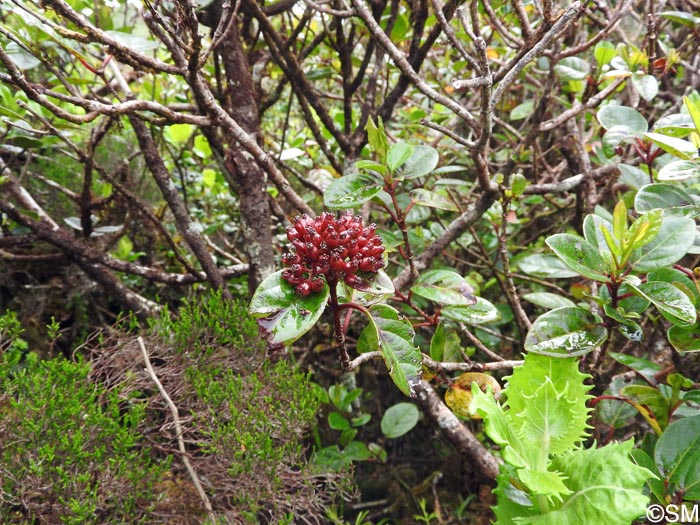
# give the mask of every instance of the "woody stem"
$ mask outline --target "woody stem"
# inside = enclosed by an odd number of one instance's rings
[[[329,305],[333,316],[334,336],[336,342],[339,348],[340,354],[340,362],[342,370],[348,370],[350,366],[350,359],[345,344],[345,338],[341,316],[342,309],[340,307],[337,296],[337,280],[329,281],[330,294]]]

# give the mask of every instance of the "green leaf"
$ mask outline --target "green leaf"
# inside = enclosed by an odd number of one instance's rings
[[[516,121],[525,119],[533,114],[534,110],[534,100],[528,100],[513,108],[510,112],[509,116],[509,120]]]
[[[658,14],[663,17],[673,21],[692,28],[700,24],[700,17],[694,16],[692,13],[683,11],[663,11]]]
[[[620,525],[630,525],[635,519],[644,515],[649,499],[643,492],[644,483],[654,475],[646,469],[638,466],[631,459],[630,455],[634,445],[633,439],[620,443],[613,443],[601,448],[579,449],[555,457],[551,465],[566,478],[566,484],[572,493],[560,500],[554,500],[554,510],[537,517],[527,517],[517,523],[524,525],[556,525],[586,523],[591,524]]]
[[[654,460],[659,470],[668,482],[672,491],[684,490],[684,499],[688,501],[700,499],[700,416],[694,416],[681,419],[670,424],[663,433],[657,442],[654,451]]]
[[[410,195],[412,199],[416,204],[428,207],[450,211],[459,211],[458,207],[454,202],[443,195],[434,191],[421,188],[418,188],[411,191]]]
[[[328,414],[328,422],[331,429],[340,431],[345,430],[350,428],[350,423],[343,415],[338,412],[333,411]]]
[[[613,213],[613,220],[612,224],[613,228],[613,234],[616,239],[621,240],[624,238],[628,228],[628,212],[624,200],[620,200],[615,207]]]
[[[599,319],[591,313],[579,307],[562,307],[550,311],[537,318],[533,324],[525,340],[524,347],[528,352],[550,356],[559,357],[576,356],[586,354],[599,346],[608,338],[608,332],[600,323]]]
[[[588,62],[578,57],[568,57],[559,61],[554,67],[555,73],[563,80],[584,80],[590,72],[590,66]]]
[[[249,309],[264,332],[265,337],[271,345],[288,344],[296,340],[310,330],[321,316],[329,299],[329,287],[325,283],[322,290],[305,297],[301,296],[295,292],[294,287],[282,278],[283,269],[267,277],[258,287],[251,300]]]
[[[630,368],[644,377],[648,380],[653,382],[655,380],[654,376],[661,371],[661,366],[647,359],[615,352],[608,352],[609,356],[616,361]]]
[[[658,172],[657,179],[661,181],[674,181],[685,180],[700,176],[700,165],[697,161],[681,160],[676,160],[664,165]]]
[[[631,78],[632,79],[632,83],[641,97],[647,101],[650,101],[655,98],[658,93],[658,82],[654,76],[650,75],[634,73]]]
[[[572,270],[584,276],[599,282],[608,282],[610,269],[596,248],[585,239],[577,235],[565,234],[555,234],[546,239],[546,243],[565,264]]]
[[[632,384],[621,389],[620,394],[624,397],[643,407],[643,410],[650,412],[659,425],[663,429],[668,425],[669,415],[669,402],[658,389],[648,385],[636,384]]]
[[[682,353],[689,352],[696,352],[700,351],[700,321],[693,325],[685,326],[674,325],[670,327],[667,333],[667,336],[671,344],[677,351]]]
[[[524,299],[536,305],[549,309],[553,309],[563,307],[576,307],[575,303],[569,299],[560,295],[548,292],[536,292],[523,295],[523,300]]]
[[[638,413],[636,409],[628,403],[621,400],[609,399],[604,399],[596,404],[596,412],[599,419],[605,424],[615,429],[621,428],[627,425]],[[605,390],[604,395],[616,396],[620,397],[620,389],[627,385],[626,379],[619,375],[614,377],[610,384],[608,389]]]
[[[650,281],[637,286],[628,282],[627,284],[641,296],[648,300],[655,305],[664,318],[677,325],[689,325],[695,323],[697,315],[695,308],[686,294],[674,286],[670,283],[658,281]]]
[[[433,148],[426,145],[419,145],[414,148],[413,154],[410,157],[397,171],[394,178],[397,180],[402,180],[411,179],[424,176],[433,172],[439,163],[439,153]]]
[[[370,309],[371,315],[370,320],[374,332],[370,344],[370,348],[381,351],[391,378],[399,389],[407,396],[415,396],[413,387],[420,382],[422,369],[422,360],[420,350],[414,345],[413,341],[415,334],[410,322],[406,320],[399,319],[397,311],[388,305],[375,305]]]
[[[174,124],[167,127],[166,128],[165,132],[168,138],[174,143],[180,145],[186,143],[189,139],[194,131],[194,127],[190,124]]]
[[[586,376],[578,370],[578,360],[573,358],[558,358],[534,354],[526,354],[524,366],[515,368],[509,379],[505,391],[508,419],[519,439],[525,440],[527,447],[534,450],[543,448],[550,454],[560,454],[572,448],[585,438],[589,410],[586,405],[591,386],[583,384]]]
[[[549,278],[567,278],[579,276],[579,273],[571,270],[557,257],[549,254],[534,254],[523,258],[517,263],[521,271],[526,274],[538,277]]]
[[[517,472],[521,482],[533,493],[550,497],[561,497],[571,493],[567,486],[561,474],[557,472],[542,472],[531,469],[519,469]]]
[[[459,336],[454,329],[441,322],[436,328],[431,339],[430,346],[430,355],[433,360],[440,362],[459,362],[463,361],[461,350],[461,341]]]
[[[689,96],[683,96],[684,105],[688,112],[691,118],[693,123],[696,130],[700,131],[700,105],[697,101],[693,101]]]
[[[700,308],[700,291],[693,280],[686,274],[674,268],[662,268],[649,273],[647,276],[647,281],[661,281],[670,283],[680,290],[690,298],[691,302],[696,308]]]
[[[688,114],[682,113],[674,113],[660,118],[654,123],[653,131],[668,136],[683,138],[689,135],[695,128],[692,117]]]
[[[670,216],[664,218],[657,234],[651,241],[640,249],[633,252],[629,261],[636,271],[646,272],[674,264],[682,258],[694,244],[696,236],[696,226],[694,220],[684,217]]]
[[[10,41],[4,46],[5,52],[17,68],[25,70],[31,69],[40,65],[41,61],[28,51],[15,42]]]
[[[685,191],[681,188],[671,184],[659,183],[655,183],[646,185],[640,188],[635,197],[635,210],[639,213],[643,213],[655,209],[661,209],[670,211],[677,215],[688,215],[696,212],[698,208],[693,198]]]
[[[389,147],[387,138],[382,119],[378,117],[376,126],[372,118],[368,119],[366,130],[368,134],[368,141],[372,149],[380,160],[383,163],[386,159],[387,152]]]
[[[511,187],[510,189],[514,197],[518,197],[522,195],[527,187],[529,183],[525,176],[520,173],[516,173],[512,178],[511,183]]]
[[[357,207],[365,202],[370,200],[382,191],[383,181],[372,174],[366,173],[351,173],[332,181],[324,193],[324,202],[327,207],[333,209],[344,209]]]
[[[649,175],[638,167],[625,164],[619,164],[618,168],[621,174],[619,182],[632,188],[638,190],[645,185],[649,184],[650,180]]]
[[[160,41],[149,40],[143,37],[136,35],[113,30],[109,30],[104,32],[121,45],[128,48],[133,51],[138,52],[148,51],[158,49],[161,45]]]
[[[595,47],[594,54],[599,68],[609,63],[616,55],[615,48],[613,44],[604,40],[597,43]]]
[[[443,307],[441,311],[442,316],[455,321],[475,325],[490,323],[500,319],[500,312],[492,303],[480,297],[476,297],[476,303],[468,306],[458,305],[451,305]]]
[[[442,269],[430,270],[420,276],[411,290],[415,294],[443,305],[475,305],[477,300],[474,294],[474,290],[466,280],[455,271]]]
[[[204,159],[208,159],[212,156],[212,151],[208,141],[206,137],[202,135],[197,135],[195,138],[193,151],[199,156]]]
[[[387,167],[392,174],[397,171],[399,167],[403,165],[413,154],[415,150],[414,146],[404,142],[399,142],[392,145],[389,149],[387,155]]]
[[[609,130],[614,127],[624,128],[629,136],[641,137],[648,129],[648,125],[646,119],[637,111],[630,107],[612,104],[608,104],[599,109],[597,113],[597,118],[603,128]]]
[[[679,158],[685,160],[692,160],[697,151],[697,149],[692,142],[677,138],[664,135],[657,133],[650,132],[648,133],[644,133],[644,136],[649,139],[666,152]]]
[[[372,170],[377,172],[382,175],[386,173],[388,169],[384,165],[371,160],[360,160],[355,163],[356,168],[361,169],[368,170]]]
[[[205,168],[202,172],[202,184],[207,187],[211,188],[215,185],[216,181],[216,171],[209,168]]]
[[[401,402],[389,407],[382,417],[380,425],[381,430],[385,437],[392,439],[399,437],[407,433],[415,427],[418,422],[420,414],[419,410],[413,403]]]

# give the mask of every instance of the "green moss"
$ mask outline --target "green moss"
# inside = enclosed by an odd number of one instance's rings
[[[4,404],[1,412],[0,429],[3,445],[0,467],[2,482],[2,502],[0,514],[2,523],[33,523],[33,519],[40,516],[55,523],[82,525],[104,523],[104,516],[108,514],[110,523],[145,523],[152,502],[156,500],[154,484],[169,467],[168,461],[158,462],[141,442],[142,437],[136,429],[145,416],[145,405],[133,401],[121,399],[118,391],[106,391],[88,381],[89,363],[56,359],[44,361],[27,360],[19,370],[4,358],[0,372],[0,391],[4,392]]]

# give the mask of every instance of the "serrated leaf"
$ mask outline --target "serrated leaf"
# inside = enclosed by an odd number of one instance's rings
[[[547,453],[558,454],[571,448],[585,437],[589,410],[586,406],[587,394],[591,387],[584,384],[585,375],[578,370],[578,360],[571,358],[563,358],[532,354],[526,354],[524,365],[515,369],[509,378],[505,392],[509,420],[515,427],[517,436],[528,441],[530,447],[547,447]]]
[[[669,483],[671,491],[682,490],[684,499],[688,501],[700,499],[700,416],[694,416],[681,419],[670,424],[663,433],[657,442],[654,451],[654,460],[659,470]]]
[[[422,363],[420,350],[414,345],[413,341],[415,334],[410,322],[406,320],[399,319],[397,311],[388,305],[375,305],[370,310],[371,314],[370,321],[374,330],[373,334],[377,349],[381,351],[383,357],[391,378],[399,389],[407,396],[414,396],[414,386],[421,381]]]
[[[413,154],[416,148],[412,145],[404,142],[399,142],[392,145],[389,149],[387,155],[387,167],[391,173],[396,172]]]
[[[392,439],[397,438],[407,433],[415,427],[418,422],[420,415],[418,408],[413,403],[402,402],[389,407],[382,417],[380,424],[381,430],[385,437]]]
[[[630,287],[640,295],[654,304],[662,316],[674,324],[681,325],[690,325],[695,323],[697,315],[695,308],[686,294],[671,284],[666,282],[656,281],[649,281],[638,286],[628,283]]]
[[[576,307],[575,303],[569,299],[558,294],[547,292],[532,292],[524,295],[522,298],[536,305],[549,309],[553,309],[563,307]]]
[[[674,264],[682,258],[694,244],[696,236],[696,224],[691,218],[676,216],[664,217],[657,234],[651,241],[640,249],[634,251],[630,257],[629,262],[637,272],[646,272]]]
[[[520,469],[517,471],[520,480],[530,491],[540,495],[551,497],[561,497],[571,493],[571,491],[566,485],[562,475],[557,472],[542,472],[531,469]]]
[[[606,282],[610,279],[608,275],[610,269],[596,248],[585,239],[576,235],[566,234],[554,234],[546,239],[546,243],[565,264],[569,268],[584,276],[599,282]]]
[[[630,525],[634,519],[644,515],[649,500],[642,490],[645,482],[654,475],[646,469],[638,466],[631,460],[630,454],[634,446],[633,439],[620,443],[613,443],[601,448],[578,449],[554,458],[551,466],[567,478],[566,484],[572,493],[560,500],[555,500],[554,509],[541,516],[523,518],[519,523],[530,525],[556,525],[580,523],[580,517],[585,516],[585,523],[612,525]]]
[[[315,324],[323,312],[328,301],[330,293],[328,285],[324,283],[323,290],[304,297],[296,293],[293,286],[282,278],[283,269],[267,277],[257,288],[251,300],[249,309],[263,331],[266,338],[271,345],[288,344],[296,340],[310,330]]]
[[[693,144],[693,143],[679,138],[663,135],[659,133],[650,132],[648,133],[644,133],[644,136],[649,139],[666,152],[684,160],[692,160],[697,153],[697,149]]]
[[[426,145],[419,145],[415,147],[413,152],[409,159],[399,168],[394,177],[397,180],[405,180],[425,176],[433,172],[436,168],[439,162],[439,153],[433,148]]]
[[[492,303],[480,297],[476,297],[476,303],[468,306],[460,305],[449,305],[442,308],[441,312],[442,316],[455,321],[475,325],[490,323],[500,319],[500,312]]]
[[[602,344],[608,338],[608,332],[600,323],[599,319],[588,311],[578,307],[562,307],[550,311],[537,318],[533,324],[525,340],[524,347],[528,352],[557,357],[563,357],[583,355],[593,350]]]
[[[370,200],[382,191],[383,181],[372,174],[366,173],[352,173],[333,180],[329,185],[324,194],[324,202],[327,207],[333,209],[344,209],[357,207]]]

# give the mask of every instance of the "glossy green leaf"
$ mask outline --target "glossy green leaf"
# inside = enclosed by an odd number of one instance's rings
[[[472,305],[476,304],[476,299],[473,288],[470,285],[463,277],[453,270],[439,269],[427,271],[420,276],[411,290],[415,294],[443,305]]]
[[[689,325],[695,323],[697,315],[695,308],[686,294],[671,284],[666,282],[654,281],[649,281],[638,286],[628,283],[630,287],[643,297],[651,302],[665,318],[674,324],[683,325]]]
[[[670,327],[667,333],[668,340],[675,349],[680,353],[691,352],[700,352],[700,321],[699,321],[692,325],[684,326],[675,325]]]
[[[671,181],[686,180],[691,178],[700,177],[700,163],[697,161],[681,160],[677,160],[664,165],[659,171],[656,178],[661,181]]]
[[[383,181],[372,174],[366,173],[352,173],[333,180],[324,193],[324,202],[327,207],[333,209],[344,209],[357,207],[370,200],[382,191]]]
[[[454,329],[441,322],[436,328],[431,339],[430,346],[430,354],[431,358],[439,362],[459,362],[463,361],[461,349],[461,341],[459,336]]]
[[[356,168],[361,169],[368,170],[372,170],[377,172],[382,175],[386,173],[388,169],[384,165],[374,161],[370,160],[360,160],[355,163]]]
[[[609,399],[605,399],[596,403],[596,413],[599,419],[605,424],[615,429],[621,428],[627,425],[638,413],[636,409],[630,404],[621,400]],[[619,375],[613,378],[608,388],[604,391],[604,395],[615,396],[621,397],[620,390],[629,383]]]
[[[272,345],[292,343],[311,329],[320,317],[324,310],[329,298],[329,288],[326,283],[322,290],[305,297],[301,296],[295,292],[294,287],[282,278],[282,269],[267,277],[258,287],[250,302],[250,312],[256,318],[268,342]]]
[[[413,154],[415,147],[410,144],[403,142],[399,142],[390,146],[387,155],[387,166],[390,172],[393,173],[397,171],[399,167],[403,165]]]
[[[561,80],[584,80],[590,72],[590,66],[588,62],[578,57],[568,57],[561,60],[554,65],[554,70]]]
[[[578,307],[562,307],[550,311],[537,318],[533,324],[525,340],[524,347],[528,352],[550,356],[559,357],[576,356],[586,354],[601,345],[608,338],[608,332],[600,323],[599,319],[588,311]]]
[[[490,323],[500,319],[500,312],[492,303],[480,297],[476,297],[476,303],[468,306],[458,305],[451,305],[443,307],[441,311],[442,316],[455,321],[475,325]]]
[[[685,95],[683,98],[685,108],[686,108],[696,130],[700,131],[700,103],[696,101]]]
[[[567,278],[579,276],[579,273],[570,269],[564,264],[562,260],[555,256],[547,254],[534,254],[525,257],[517,263],[523,273],[537,277],[550,278]]]
[[[650,101],[654,99],[658,93],[659,87],[657,79],[652,75],[634,73],[631,78],[633,85],[642,98],[647,101]]]
[[[621,389],[620,394],[624,397],[643,407],[643,410],[650,412],[659,425],[663,429],[668,425],[669,415],[669,400],[665,398],[661,391],[654,387],[643,384],[632,384]]]
[[[413,153],[403,165],[397,171],[394,178],[397,180],[411,179],[428,175],[435,170],[439,162],[439,153],[433,148],[426,145],[419,145],[414,148]]]
[[[411,191],[410,195],[413,201],[417,204],[423,206],[450,211],[459,211],[458,206],[449,198],[437,192],[421,188],[418,188]]]
[[[697,211],[697,206],[694,200],[686,191],[679,187],[671,184],[661,183],[649,184],[639,189],[635,197],[635,201],[634,205],[637,212],[642,213],[655,209],[660,209],[667,210],[679,215],[684,215],[691,214]]]
[[[418,408],[414,404],[405,402],[400,402],[388,408],[381,419],[380,426],[382,432],[386,438],[393,439],[401,436],[407,433],[415,427],[418,422],[420,415]]]
[[[653,131],[665,135],[680,138],[686,137],[695,127],[691,116],[684,113],[676,113],[664,116],[658,119],[654,125]]]
[[[687,295],[696,308],[700,308],[700,292],[692,279],[685,273],[673,268],[662,268],[649,273],[647,276],[647,281],[661,281],[670,283]]]
[[[700,17],[694,16],[691,12],[681,11],[664,11],[659,13],[658,15],[673,21],[692,28],[700,25]]]
[[[637,190],[650,183],[650,179],[649,175],[638,167],[625,164],[619,164],[618,167],[621,175],[619,179],[619,182]]]
[[[674,264],[682,258],[694,244],[696,236],[696,226],[694,221],[690,218],[675,216],[665,217],[657,234],[650,242],[640,249],[633,252],[629,260],[634,269],[640,272],[646,272]]]
[[[653,382],[655,381],[654,377],[657,373],[661,372],[662,368],[659,364],[644,358],[634,356],[615,352],[608,352],[608,355],[616,361],[630,368],[644,377],[648,380]]]
[[[612,104],[608,104],[600,108],[597,113],[598,120],[604,129],[609,130],[614,127],[620,127],[626,129],[628,135],[632,136],[641,137],[648,129],[648,125],[646,119],[634,108]]]
[[[413,342],[415,334],[410,322],[404,319],[399,319],[398,312],[388,305],[375,305],[370,309],[371,315],[370,319],[373,330],[372,337],[368,338],[370,342],[370,348],[381,352],[390,375],[397,387],[407,396],[414,396],[414,386],[420,382],[422,370],[422,360],[420,351]]]
[[[166,127],[165,133],[168,138],[174,143],[181,145],[187,142],[193,133],[195,128],[190,124],[182,124],[174,124]]]
[[[649,139],[655,144],[668,153],[684,160],[691,160],[697,152],[697,148],[689,141],[652,132],[644,133],[644,136]]]
[[[599,282],[608,282],[610,269],[607,265],[596,248],[585,239],[577,235],[565,234],[555,234],[546,239],[546,243],[565,264],[572,270],[584,276]]]
[[[338,412],[333,411],[328,414],[328,423],[331,429],[341,431],[350,428],[350,423],[343,415]]]
[[[522,298],[536,305],[549,309],[553,309],[567,306],[572,307],[576,306],[574,302],[569,299],[558,294],[547,292],[532,292],[524,295]]]
[[[670,424],[663,433],[657,442],[654,451],[654,460],[659,470],[668,482],[672,491],[678,490],[682,491],[685,501],[700,500],[700,415],[681,419]]]
[[[15,42],[11,41],[4,46],[3,46],[6,53],[15,66],[20,69],[27,70],[31,69],[40,65],[42,62],[38,59],[30,52]]]

